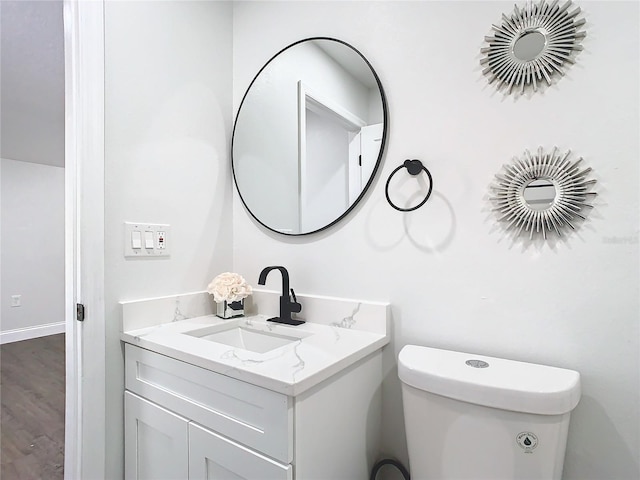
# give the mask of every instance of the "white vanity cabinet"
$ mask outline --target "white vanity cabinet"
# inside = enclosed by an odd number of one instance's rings
[[[189,478],[213,480],[227,479],[231,480],[242,479],[288,480],[293,478],[291,464],[284,465],[213,432],[206,429],[194,423],[189,423],[189,432],[190,447],[189,456]]]
[[[241,479],[292,480],[292,467],[274,461],[161,407],[156,404],[129,392],[125,392],[125,455],[127,459],[125,469],[125,478],[130,479],[180,480],[193,479],[230,480]]]
[[[354,480],[366,478],[379,453],[382,364],[380,351],[366,357],[326,380],[295,397],[276,392],[126,343],[125,352],[125,479],[308,480]]]
[[[188,478],[189,468],[189,459],[188,420],[138,396],[129,392],[125,392],[125,443],[127,462],[125,469],[125,478],[180,480]]]

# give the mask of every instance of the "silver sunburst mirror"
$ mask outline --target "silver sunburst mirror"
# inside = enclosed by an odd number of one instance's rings
[[[571,151],[559,155],[557,148],[546,154],[540,146],[536,155],[526,151],[522,158],[515,157],[510,165],[504,165],[502,174],[496,174],[497,181],[492,187],[494,194],[490,197],[499,220],[507,223],[506,230],[516,229],[516,237],[523,232],[529,232],[529,237],[533,238],[534,234],[541,234],[545,240],[548,232],[555,232],[558,236],[562,236],[562,230],[567,227],[575,229],[574,223],[577,218],[586,219],[582,211],[593,206],[589,203],[597,193],[589,191],[596,180],[587,178],[591,168],[580,169],[581,157],[574,161],[570,161]]]
[[[487,75],[489,83],[496,81],[498,90],[506,85],[510,94],[514,87],[519,87],[522,94],[528,86],[536,91],[543,78],[550,86],[554,75],[564,75],[563,69],[566,63],[574,63],[575,52],[583,49],[579,42],[586,36],[586,32],[578,30],[585,24],[585,20],[576,18],[581,11],[579,7],[570,12],[571,0],[560,6],[558,0],[554,0],[550,3],[545,0],[541,0],[537,3],[528,2],[521,9],[516,5],[510,17],[503,14],[501,25],[492,25],[494,35],[485,37],[488,46],[481,49],[483,56],[480,62],[484,67],[483,74]]]

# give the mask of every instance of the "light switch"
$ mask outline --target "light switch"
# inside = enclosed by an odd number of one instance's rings
[[[154,244],[153,231],[146,230],[144,233],[145,243],[145,248],[148,249],[154,249]]]
[[[142,247],[141,232],[136,230],[135,230],[131,232],[131,248],[136,249],[141,249]]]
[[[135,223],[131,222],[124,222],[124,258],[139,258],[137,259],[156,257],[170,257],[171,241],[171,225],[167,224]]]

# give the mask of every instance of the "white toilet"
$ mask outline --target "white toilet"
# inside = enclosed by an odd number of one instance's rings
[[[490,357],[418,346],[407,345],[399,353],[399,376],[402,382],[402,391],[411,480],[482,480],[535,480],[561,479],[570,414],[580,399],[580,374],[574,371]]]

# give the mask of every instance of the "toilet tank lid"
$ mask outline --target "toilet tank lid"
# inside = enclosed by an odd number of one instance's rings
[[[401,349],[398,360],[398,373],[402,382],[415,388],[461,401],[511,411],[545,415],[557,415],[569,412],[576,406],[581,396],[580,375],[577,371],[486,356],[412,345],[407,345]]]

